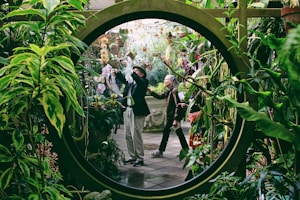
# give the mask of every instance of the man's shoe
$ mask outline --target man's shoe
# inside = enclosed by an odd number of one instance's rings
[[[143,160],[136,160],[133,165],[134,167],[143,166],[144,166],[144,164]]]
[[[136,159],[131,158],[129,159],[124,161],[124,164],[131,164],[135,163]]]
[[[156,151],[151,154],[153,156],[151,157],[158,158],[162,158],[163,156],[163,152],[162,152],[158,150]]]

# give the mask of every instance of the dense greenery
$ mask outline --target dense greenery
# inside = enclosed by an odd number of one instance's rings
[[[250,33],[256,40],[250,40],[251,54],[246,54],[250,59],[253,66],[249,66],[249,73],[242,76],[232,76],[231,86],[238,92],[245,91],[252,95],[257,97],[258,104],[251,104],[251,102],[239,103],[231,96],[218,93],[215,98],[224,102],[226,106],[236,108],[239,115],[247,121],[255,122],[255,128],[252,144],[247,153],[246,173],[246,177],[238,176],[234,173],[230,174],[226,172],[211,180],[213,184],[210,190],[207,194],[200,194],[186,199],[289,199],[298,199],[300,190],[299,173],[299,153],[300,149],[299,112],[299,86],[300,82],[299,59],[299,50],[300,45],[299,41],[300,26],[290,31],[286,37],[281,37],[285,34],[277,34],[281,29],[280,21],[269,19],[264,19],[256,26],[261,26]],[[192,169],[196,175],[204,170],[203,165],[205,156],[204,152],[212,151],[203,144],[192,152],[186,155],[189,162],[187,166],[192,166]],[[237,56],[245,56],[240,47],[241,42],[233,35],[228,36],[232,44]],[[228,28],[230,33],[235,33],[229,21]]]
[[[53,144],[47,140],[47,134],[56,134],[62,136],[66,118],[66,112],[72,108],[79,114],[83,116],[84,112],[77,100],[77,95],[80,90],[80,85],[76,67],[72,60],[71,55],[81,55],[86,46],[79,40],[73,36],[78,28],[85,25],[85,17],[73,11],[82,9],[86,1],[63,1],[58,0],[48,1],[38,0],[34,1],[1,1],[1,9],[0,44],[1,48],[0,55],[0,88],[1,92],[0,101],[0,128],[1,132],[0,157],[0,199],[68,199],[72,195],[61,183],[62,179],[56,161],[58,156],[51,151]]]
[[[73,64],[72,55],[80,57],[86,46],[74,36],[78,28],[85,25],[85,18],[73,10],[83,10],[86,0],[50,1],[37,0],[19,1],[1,1],[0,6],[0,92],[0,199],[70,199],[72,195],[62,183],[63,179],[56,162],[58,156],[51,151],[53,144],[48,139],[47,134],[57,134],[62,137],[67,112],[73,110],[81,117],[85,116],[85,111],[78,101],[78,96],[83,93],[77,72],[82,68]],[[255,64],[246,76],[238,78],[226,70],[224,78],[219,72],[224,61],[221,55],[208,42],[207,49],[199,54],[205,67],[205,76],[201,71],[197,71],[186,80],[190,84],[187,93],[195,96],[191,101],[190,108],[195,104],[202,112],[198,120],[204,133],[203,141],[207,145],[201,145],[189,154],[181,154],[181,159],[186,158],[185,167],[192,167],[196,175],[204,170],[220,152],[214,146],[219,140],[223,140],[234,126],[232,116],[236,111],[246,120],[255,122],[254,140],[248,154],[247,170],[248,176],[244,179],[225,172],[216,178],[209,194],[196,195],[190,199],[242,199],[249,196],[262,199],[281,198],[289,199],[294,198],[299,190],[299,178],[295,169],[299,164],[300,136],[299,118],[300,106],[299,85],[300,26],[288,33],[287,38],[280,38],[275,35],[255,32],[263,45],[269,49],[268,54],[271,59],[265,62],[260,59],[258,51],[253,51],[257,56],[247,55]],[[118,162],[124,158],[112,139],[99,146],[101,152],[106,154],[89,154],[95,157],[92,164],[118,180],[117,165],[111,165],[111,161]],[[105,120],[100,121],[108,134],[114,125],[117,112],[93,109],[90,113],[92,118],[99,115],[90,128],[96,128],[100,117]],[[236,102],[235,94],[244,90],[258,97],[258,108],[253,108],[247,103]],[[177,45],[189,45],[189,55],[195,58],[194,47],[205,41],[194,34],[189,34]],[[229,36],[238,57],[241,52],[240,46],[242,40],[235,40],[236,35]],[[211,1],[202,1],[209,7],[213,6]],[[204,158],[199,162],[205,165],[195,165],[199,158]],[[216,1],[223,7],[225,1]],[[234,21],[227,28],[236,26]]]

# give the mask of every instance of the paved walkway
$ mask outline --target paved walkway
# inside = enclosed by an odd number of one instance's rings
[[[134,167],[130,164],[123,165],[119,167],[121,174],[121,183],[130,186],[140,188],[150,189],[161,188],[165,188],[177,185],[183,183],[188,173],[188,169],[183,169],[184,161],[179,161],[179,155],[181,148],[179,140],[175,132],[171,132],[168,144],[163,158],[152,158],[151,153],[158,149],[162,136],[161,132],[156,133],[144,133],[143,136],[145,153],[144,162],[144,166],[138,167]],[[125,154],[126,158],[128,158],[123,126],[121,126],[118,131],[113,137],[116,141]],[[186,137],[188,142],[188,131],[190,126],[188,122],[183,122],[182,127]]]

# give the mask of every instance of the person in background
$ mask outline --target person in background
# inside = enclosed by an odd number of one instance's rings
[[[133,82],[128,81],[125,77],[121,72],[117,72],[116,76],[120,81],[126,85],[123,92],[123,98],[122,105],[126,108],[123,115],[124,121],[124,128],[125,136],[129,158],[129,159],[124,161],[125,165],[129,163],[136,167],[144,165],[144,147],[142,135],[144,124],[145,117],[151,113],[145,99],[146,94],[148,86],[148,81],[146,78],[146,72],[144,68],[138,66],[134,66],[131,75]]]
[[[100,85],[100,88],[98,84],[98,86],[97,90],[100,91],[99,93],[107,97],[111,95],[110,94],[108,86],[109,78],[111,71],[113,68],[110,64],[108,61],[102,69],[101,72],[101,77],[102,81],[101,81],[103,85]],[[101,92],[101,90],[102,88],[103,92]],[[104,91],[103,89],[104,87]]]
[[[167,89],[164,93],[160,94],[158,94],[154,92],[149,88],[148,87],[148,92],[154,97],[158,99],[167,99],[167,121],[163,131],[163,136],[158,150],[152,153],[152,157],[158,158],[159,157],[163,157],[163,153],[166,149],[167,144],[171,130],[171,127],[173,127],[179,139],[182,149],[187,149],[189,148],[181,127],[181,121],[184,117],[184,113],[180,113],[180,108],[178,107],[182,106],[179,99],[177,85],[176,81],[175,76],[171,75],[166,75],[165,80],[164,78],[164,83],[167,88]]]
[[[110,59],[107,64],[102,70],[102,74],[100,74],[104,77],[105,81],[105,85],[108,91],[108,94],[106,95],[110,96],[113,94],[117,94],[117,95],[119,99],[122,95],[120,90],[121,84],[116,78],[115,73],[115,72],[119,70],[120,68],[118,61]],[[111,71],[108,71],[109,70]]]

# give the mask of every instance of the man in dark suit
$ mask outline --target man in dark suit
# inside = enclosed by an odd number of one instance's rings
[[[116,76],[122,83],[126,84],[123,93],[123,99],[122,104],[125,108],[124,115],[124,126],[125,136],[127,147],[128,153],[130,157],[125,163],[130,163],[134,166],[144,166],[144,147],[142,135],[144,124],[145,117],[150,113],[149,108],[146,102],[145,97],[147,90],[148,85],[148,81],[146,78],[146,72],[144,68],[138,66],[134,66],[131,76],[133,78],[133,82],[127,81],[124,76],[121,72],[117,72]]]

